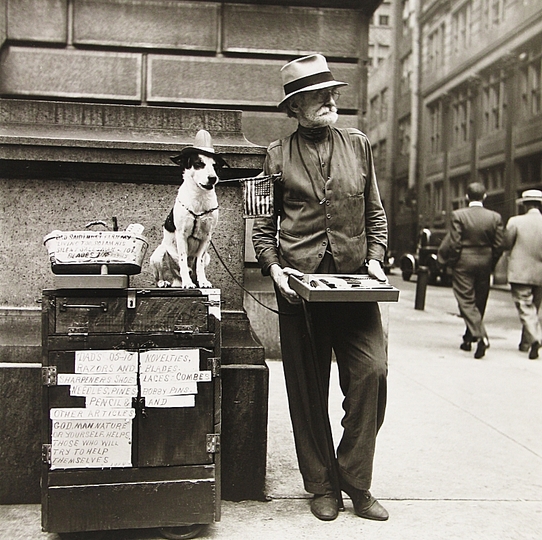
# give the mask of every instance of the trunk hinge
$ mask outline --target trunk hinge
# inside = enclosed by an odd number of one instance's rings
[[[206,439],[206,451],[209,453],[218,453],[220,450],[220,434],[207,434]]]
[[[42,384],[45,386],[57,386],[57,366],[42,366]]]
[[[42,462],[46,464],[51,464],[51,457],[52,445],[50,444],[43,444],[42,447]]]

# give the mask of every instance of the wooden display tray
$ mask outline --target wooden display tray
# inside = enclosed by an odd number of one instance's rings
[[[397,302],[399,297],[399,290],[388,283],[379,282],[365,274],[305,274],[302,279],[290,276],[289,283],[291,288],[295,290],[302,298],[309,302]]]

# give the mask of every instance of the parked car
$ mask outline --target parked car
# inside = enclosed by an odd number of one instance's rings
[[[420,232],[415,253],[407,253],[402,256],[400,260],[400,266],[402,277],[404,281],[409,281],[413,274],[417,274],[420,267],[428,267],[428,283],[435,284],[451,285],[451,269],[447,267],[442,267],[437,264],[437,252],[439,247],[447,232],[445,229],[432,229],[424,228]]]

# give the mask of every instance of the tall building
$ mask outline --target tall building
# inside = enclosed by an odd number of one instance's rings
[[[487,206],[501,213],[505,221],[518,212],[514,201],[523,190],[542,186],[542,2],[535,0],[395,0],[396,19],[393,49],[393,68],[387,85],[395,91],[391,117],[387,125],[392,193],[390,217],[391,247],[397,255],[413,249],[418,231],[421,227],[442,227],[447,225],[452,210],[465,204],[464,195],[467,184],[473,181],[482,181],[488,189]],[[369,102],[376,96],[370,81]]]

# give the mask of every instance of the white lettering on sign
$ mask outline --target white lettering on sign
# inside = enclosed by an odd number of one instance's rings
[[[170,349],[166,350],[151,350],[140,353],[140,373],[154,373],[177,372],[190,372],[199,371],[200,356],[199,349]]]
[[[168,383],[153,383],[141,384],[141,396],[161,396],[172,395],[195,394],[197,393],[197,383],[193,381],[189,381],[187,382],[170,384]]]
[[[137,386],[134,385],[130,386],[108,386],[86,385],[70,385],[70,395],[75,396],[88,396],[92,395],[111,396],[130,396],[134,397],[137,396]]]
[[[132,420],[95,420],[89,419],[73,420],[52,420],[51,469],[131,467],[132,429]]]
[[[137,372],[122,374],[122,373],[89,375],[83,374],[71,374],[61,373],[57,375],[57,384],[60,385],[137,385]]]
[[[95,408],[91,409],[85,408],[50,408],[50,416],[51,420],[64,419],[133,419],[135,416],[135,409],[131,408],[125,408],[103,409]]]
[[[113,397],[107,396],[103,397],[91,396],[87,396],[85,399],[86,407],[93,408],[127,408],[131,406],[132,402],[132,397]]]
[[[93,374],[104,373],[108,374],[119,373],[133,373],[137,372],[138,360],[138,353],[124,350],[85,350],[85,351],[75,351],[75,373],[88,374]]]
[[[150,408],[168,408],[191,407],[195,406],[195,395],[179,395],[177,396],[149,397],[145,397],[145,407]]]

